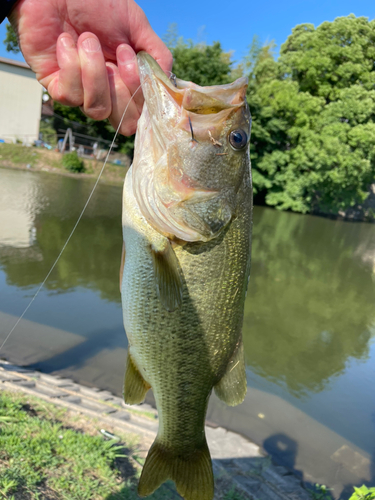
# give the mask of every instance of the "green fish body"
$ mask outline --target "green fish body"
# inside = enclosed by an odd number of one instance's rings
[[[187,500],[212,500],[214,487],[211,462],[204,431],[205,416],[209,397],[213,388],[218,396],[229,405],[237,405],[243,401],[246,391],[245,365],[241,334],[244,303],[250,270],[252,199],[248,137],[250,133],[250,115],[244,100],[245,80],[238,81],[231,85],[203,88],[177,80],[176,90],[149,55],[140,52],[138,60],[145,99],[145,107],[138,126],[134,162],[125,179],[123,205],[124,256],[121,283],[124,323],[129,343],[124,389],[125,402],[132,404],[142,402],[149,387],[153,390],[159,416],[158,435],[148,454],[139,483],[139,495],[147,496],[168,479],[175,480],[178,492]],[[159,125],[165,115],[165,130]],[[185,97],[193,89],[197,95]]]

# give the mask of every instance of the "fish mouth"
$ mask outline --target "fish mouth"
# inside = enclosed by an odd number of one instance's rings
[[[137,54],[137,58],[140,78],[145,99],[149,106],[157,94],[165,106],[165,101],[168,95],[179,109],[195,115],[213,115],[221,114],[220,118],[226,119],[230,113],[237,110],[246,104],[245,96],[248,83],[248,78],[244,77],[239,78],[235,82],[225,85],[218,85],[202,87],[192,82],[184,81],[177,78],[171,73],[172,80],[165,74],[158,64],[148,53],[142,51]]]

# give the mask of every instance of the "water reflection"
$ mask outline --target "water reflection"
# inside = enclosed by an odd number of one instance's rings
[[[286,386],[293,395],[301,397],[312,391],[322,391],[332,376],[336,376],[343,372],[349,358],[365,359],[368,355],[368,343],[371,336],[370,326],[375,320],[375,289],[371,272],[359,256],[368,254],[375,239],[375,225],[347,223],[314,217],[283,213],[264,208],[256,208],[254,224],[252,272],[248,297],[245,305],[244,342],[248,363],[255,372],[276,383]]]
[[[18,206],[19,197],[7,198],[0,198],[0,220],[7,219],[7,226],[3,223],[0,244],[0,266],[6,274],[8,284],[23,288],[41,284],[67,239],[78,218],[79,214],[92,186],[92,182],[79,181],[75,179],[48,175],[44,175],[41,183],[40,174],[26,173],[27,176],[21,184],[29,186],[23,190],[22,203]],[[118,187],[102,185],[98,190],[79,226],[46,284],[46,288],[55,292],[71,291],[79,286],[98,291],[103,299],[114,302],[120,302],[118,279],[122,242],[120,209],[121,205],[121,192]],[[19,172],[1,170],[1,187],[5,191],[8,182],[13,189],[14,173],[19,179]],[[32,232],[33,237],[26,249],[18,244],[18,233],[25,234]],[[16,223],[17,231],[5,230]],[[8,220],[9,213],[17,214],[14,220]]]
[[[351,224],[314,217],[279,212],[265,208],[256,207],[254,213],[253,258],[249,292],[245,307],[244,330],[244,342],[248,364],[254,372],[286,388],[295,396],[302,397],[311,392],[322,391],[331,378],[343,372],[349,358],[365,359],[368,355],[368,343],[371,336],[370,325],[375,323],[375,290],[372,272],[375,253],[375,226],[366,224]],[[0,267],[5,272],[8,285],[26,289],[40,284],[58,255],[75,223],[92,186],[92,182],[64,177],[6,170],[0,170],[0,210],[2,225],[0,241]],[[75,290],[79,287],[99,292],[102,299],[120,304],[118,281],[119,263],[122,242],[121,229],[121,188],[100,184],[96,193],[68,246],[46,284],[46,289],[55,294]],[[20,245],[20,234],[25,236]],[[11,220],[9,214],[17,214]]]

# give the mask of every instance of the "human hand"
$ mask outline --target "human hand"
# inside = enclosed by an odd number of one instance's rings
[[[172,64],[172,57],[170,51],[152,29],[142,9],[132,0],[20,0],[11,12],[10,21],[18,34],[20,47],[27,62],[35,73],[39,82],[46,88],[53,99],[70,106],[79,106],[86,115],[97,120],[109,119],[112,125],[117,128],[126,106],[140,84],[137,67],[136,53],[141,50],[148,51],[166,72],[170,71]],[[124,121],[119,132],[129,136],[134,133],[143,106],[143,96],[141,90],[136,93],[130,104]]]

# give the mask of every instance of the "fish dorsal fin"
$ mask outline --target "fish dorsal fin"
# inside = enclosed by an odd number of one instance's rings
[[[164,238],[160,241],[151,245],[151,250],[156,283],[157,292],[161,302],[167,311],[172,312],[179,308],[182,303],[183,287],[182,272],[176,255],[168,238]]]

